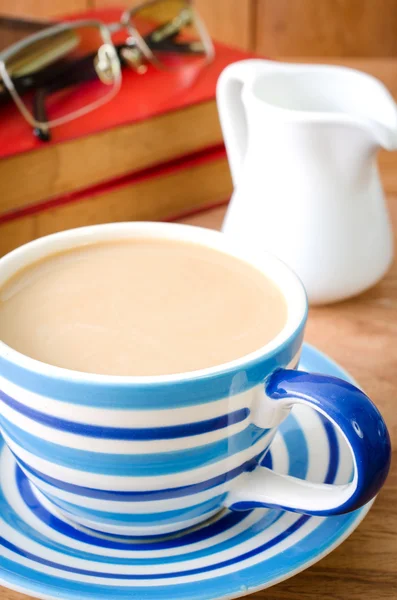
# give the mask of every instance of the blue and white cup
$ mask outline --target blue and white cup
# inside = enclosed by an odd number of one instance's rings
[[[81,526],[107,533],[132,536],[162,535],[188,528],[208,519],[222,509],[243,510],[260,507],[275,507],[315,515],[332,515],[354,510],[373,498],[384,483],[390,463],[390,441],[385,424],[378,410],[364,393],[352,385],[336,378],[297,371],[307,313],[307,301],[303,285],[289,268],[270,254],[243,252],[221,233],[183,225],[154,223],[119,223],[76,229],[44,237],[19,248],[0,260],[0,285],[22,268],[50,254],[90,243],[116,239],[150,237],[194,242],[244,260],[253,265],[277,285],[287,301],[288,314],[285,326],[274,339],[255,352],[223,365],[176,375],[145,377],[122,377],[86,374],[48,365],[23,355],[0,342],[0,425],[5,441],[28,479],[39,501],[52,511]],[[296,403],[310,406],[332,422],[340,431],[350,447],[354,464],[354,477],[348,485],[322,485],[282,475],[259,465],[271,444],[278,427]]]

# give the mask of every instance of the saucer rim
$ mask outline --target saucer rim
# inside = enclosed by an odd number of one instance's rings
[[[283,575],[264,584],[250,588],[241,593],[227,596],[227,600],[235,600],[239,598],[245,597],[263,590],[268,589],[301,573],[323,559],[332,552],[339,546],[356,530],[368,513],[376,499],[376,497],[359,510],[356,518],[345,532],[332,544],[314,558],[310,560],[293,570],[289,571],[287,575]],[[25,588],[8,584],[3,586],[7,589],[21,593],[40,600],[59,600],[59,597],[39,593],[32,596],[29,588]],[[218,598],[220,600],[226,600],[226,596]],[[1,578],[0,584],[3,585]]]

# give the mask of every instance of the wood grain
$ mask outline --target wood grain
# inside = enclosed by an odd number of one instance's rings
[[[214,39],[249,50],[255,50],[262,54],[276,57],[293,56],[397,56],[397,0],[196,0],[198,8],[205,20]],[[19,16],[50,17],[85,9],[112,5],[131,7],[141,2],[141,0],[129,0],[125,3],[118,0],[0,0],[0,12]]]
[[[211,35],[218,41],[247,50],[254,50],[255,38],[255,24],[254,22],[256,6],[256,0],[196,0],[195,4],[200,14],[204,20]]]
[[[195,3],[200,15],[204,20],[211,35],[218,41],[226,43],[233,46],[248,50],[253,49],[254,39],[254,28],[253,17],[256,0],[196,0]],[[118,6],[124,5],[118,0],[92,0],[94,7],[101,7],[113,5]],[[131,0],[125,5],[132,6],[141,3],[141,0]]]
[[[295,56],[377,56],[384,57],[397,55],[397,0],[257,0],[256,37],[255,49],[258,53],[274,57]]]
[[[137,5],[142,4],[142,0],[129,0],[126,2],[122,2],[119,0],[87,0],[91,8],[100,8],[114,6],[118,8],[120,7],[123,8],[131,8]]]
[[[86,10],[88,6],[89,0],[0,0],[0,13],[5,14],[22,17],[37,17],[35,18],[49,17]]]

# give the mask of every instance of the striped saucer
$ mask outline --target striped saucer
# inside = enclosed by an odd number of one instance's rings
[[[338,546],[357,526],[369,510],[369,505],[347,515],[322,518],[295,514],[273,509],[233,513],[226,510],[200,527],[178,536],[140,539],[98,534],[71,525],[34,491],[0,438],[0,573],[0,583],[7,587],[41,598],[77,600],[91,599],[152,600],[208,600],[236,598],[273,585],[308,567]],[[351,478],[352,460],[345,444],[333,427],[310,409],[297,406],[280,429],[265,460],[267,465],[281,472],[318,482],[345,483]],[[302,369],[349,378],[337,365],[313,348],[305,345],[301,362]]]

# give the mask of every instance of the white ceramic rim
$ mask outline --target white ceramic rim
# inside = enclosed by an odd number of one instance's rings
[[[254,99],[266,105],[266,109],[275,113],[283,113],[283,116],[291,115],[297,121],[315,121],[352,124],[366,127],[371,124],[389,129],[388,125],[382,121],[376,121],[369,117],[353,114],[342,110],[334,112],[327,110],[301,110],[297,108],[287,108],[268,102],[261,97],[258,89],[259,81],[262,76],[285,74],[290,74],[293,68],[293,74],[297,75],[308,72],[314,75],[317,73],[340,74],[348,75],[356,80],[373,84],[378,92],[382,93],[384,99],[390,102],[390,108],[393,109],[394,101],[387,87],[377,78],[370,74],[354,68],[341,65],[337,65],[317,63],[292,63],[252,59],[253,66],[257,70],[245,89],[245,93],[251,94]],[[394,119],[397,119],[397,111],[394,111]],[[389,126],[395,128],[395,122]]]
[[[223,233],[190,225],[155,222],[124,222],[97,225],[68,230],[43,237],[23,245],[0,259],[0,286],[21,269],[47,256],[70,249],[107,241],[145,237],[176,240],[199,244],[219,251],[249,263],[273,281],[281,291],[287,303],[288,312],[287,321],[283,329],[268,343],[254,352],[232,361],[204,369],[169,375],[143,376],[128,376],[100,375],[71,370],[47,364],[27,356],[13,349],[0,340],[0,357],[30,371],[46,376],[66,379],[70,381],[103,384],[154,384],[178,382],[221,374],[226,371],[242,368],[245,364],[254,362],[271,354],[289,340],[306,321],[308,304],[305,290],[298,276],[284,263],[269,253],[255,253],[251,248],[241,249]]]

